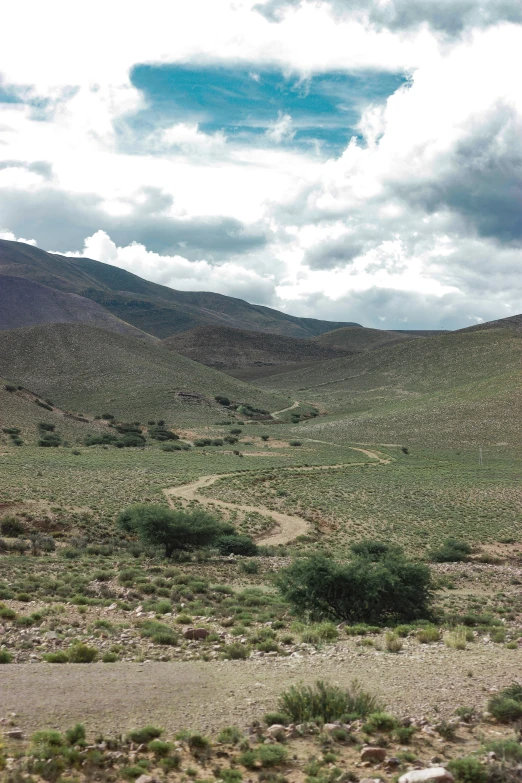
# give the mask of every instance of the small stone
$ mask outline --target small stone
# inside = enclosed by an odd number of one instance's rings
[[[25,735],[23,731],[19,728],[14,728],[7,732],[6,733],[6,737],[9,739],[23,740]]]
[[[434,767],[430,768],[417,770],[412,770],[400,777],[398,783],[426,783],[429,781],[433,781],[436,783],[453,783],[454,779],[449,771],[442,767]]]
[[[159,781],[155,778],[151,776],[147,775],[141,775],[136,779],[136,783],[159,783]]]
[[[386,750],[385,748],[370,746],[364,746],[361,751],[360,757],[362,762],[368,762],[373,764],[377,763],[381,763],[385,760],[386,756]]]

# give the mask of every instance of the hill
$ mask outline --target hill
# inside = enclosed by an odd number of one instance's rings
[[[133,337],[150,341],[154,341],[153,337],[135,328],[115,317],[102,307],[91,300],[73,293],[66,293],[28,279],[6,275],[0,275],[0,330],[15,329],[45,323],[86,323]]]
[[[488,322],[478,324],[458,330],[457,331],[461,333],[464,332],[472,332],[489,330],[494,329],[508,329],[520,336],[522,336],[522,314],[512,316]]]
[[[222,409],[214,400],[214,395],[222,395],[267,410],[281,409],[288,405],[288,397],[257,389],[157,345],[151,344],[84,324],[48,324],[0,332],[0,376],[49,398],[61,408],[83,413],[98,414],[109,412],[124,420],[163,418],[170,424],[191,424],[212,422],[222,414]]]
[[[203,325],[227,326],[302,338],[309,338],[329,330],[353,324],[294,317],[263,306],[253,305],[239,299],[209,292],[191,292],[179,291],[150,282],[117,267],[86,258],[71,258],[49,253],[24,243],[0,239],[0,273],[29,279],[64,292],[78,294],[94,301],[118,318],[149,334],[162,338]]]
[[[227,327],[203,326],[171,337],[162,341],[163,346],[204,364],[228,372],[232,372],[237,378],[237,371],[244,373],[246,378],[253,371],[273,371],[293,365],[321,361],[346,355],[345,351],[329,347],[324,347],[313,341]]]
[[[352,326],[330,331],[313,338],[317,344],[326,347],[334,347],[354,352],[360,352],[377,348],[416,338],[411,334],[362,327]]]
[[[280,374],[258,382],[260,387],[283,393],[320,405],[337,415],[335,422],[317,422],[305,427],[315,437],[342,438],[353,441],[431,444],[474,444],[515,443],[522,433],[520,418],[512,414],[522,407],[521,369],[522,341],[509,329],[491,329],[444,334],[420,340],[415,339],[348,357],[315,364],[308,368]]]

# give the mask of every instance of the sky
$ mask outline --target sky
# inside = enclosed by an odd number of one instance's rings
[[[218,292],[301,316],[357,323],[385,329],[454,329],[522,312],[522,5],[519,0],[189,0],[150,0],[146,3],[19,0],[3,9],[0,57],[0,237],[29,242],[49,251],[98,259],[175,289]]]

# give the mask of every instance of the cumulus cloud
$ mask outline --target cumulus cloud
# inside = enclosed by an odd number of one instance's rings
[[[263,304],[269,303],[273,297],[275,285],[273,277],[259,274],[238,264],[227,262],[220,264],[212,264],[204,259],[191,261],[179,254],[171,256],[152,252],[140,243],[134,242],[125,246],[118,246],[105,231],[98,231],[91,236],[86,238],[81,252],[64,254],[73,257],[89,257],[127,270],[147,279],[179,290],[192,291],[211,291],[249,300],[254,303]]]
[[[26,48],[12,36],[2,42],[1,92],[9,101],[0,104],[0,223],[7,238],[29,236],[41,246],[65,253],[83,253],[183,290],[214,290],[305,315],[386,327],[456,327],[521,311],[522,96],[518,75],[522,36],[522,9],[519,0],[356,0],[348,4],[340,0],[194,0],[189,5],[150,0],[147,14],[119,2],[71,6],[63,0],[51,0],[51,6],[34,4],[31,27],[24,25],[24,4],[10,4],[4,17],[6,27],[26,30]],[[304,84],[312,74],[363,73],[369,69],[408,74],[408,81],[383,103],[361,97],[359,131],[340,156],[327,159],[319,145],[306,151],[292,147],[297,128],[288,112],[281,111],[267,129],[245,145],[189,116],[161,128],[129,75],[139,63],[244,64],[254,80],[271,68],[298,75]],[[141,136],[136,118],[147,118]]]

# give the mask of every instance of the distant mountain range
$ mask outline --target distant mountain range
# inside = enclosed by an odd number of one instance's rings
[[[71,258],[49,253],[24,243],[0,239],[0,274],[32,281],[48,288],[33,288],[24,299],[19,293],[19,307],[5,310],[0,328],[5,329],[51,322],[85,322],[122,332],[114,320],[108,321],[109,314],[145,333],[161,339],[202,326],[223,326],[307,339],[331,330],[356,324],[295,317],[260,305],[253,305],[239,299],[210,292],[191,292],[179,291],[147,281],[118,267],[86,258]],[[49,289],[83,298],[77,299],[52,297]],[[8,290],[21,292],[21,286],[11,279]],[[102,313],[101,308],[107,313],[103,324]]]

